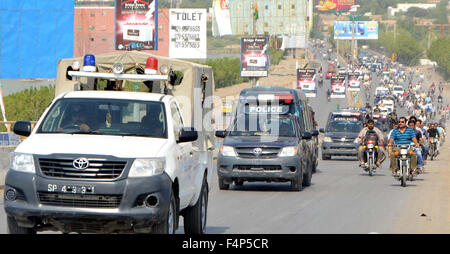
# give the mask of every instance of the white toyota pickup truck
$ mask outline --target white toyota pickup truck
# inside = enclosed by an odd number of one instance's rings
[[[5,190],[5,208],[9,233],[34,233],[38,231],[113,233],[174,233],[178,227],[179,215],[183,215],[185,233],[205,234],[209,186],[212,168],[212,153],[206,142],[207,132],[193,126],[195,115],[187,120],[176,96],[164,93],[113,91],[72,91],[58,94],[32,130],[30,121],[17,121],[14,127],[14,133],[27,137],[11,155],[11,165],[6,177]],[[88,74],[70,69],[65,83],[75,82],[68,77],[92,75],[98,77],[108,75],[94,72]],[[127,76],[117,74],[115,78],[126,80]],[[191,107],[201,106],[198,115],[205,106],[195,104]],[[84,87],[79,82],[75,87]],[[141,80],[147,80],[144,73]]]

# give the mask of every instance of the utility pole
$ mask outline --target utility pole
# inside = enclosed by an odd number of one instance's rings
[[[255,14],[256,10],[256,0],[253,0],[253,9],[254,9],[252,26],[253,32],[253,37],[256,37],[256,18]],[[251,77],[250,80],[251,87],[256,87],[257,85],[257,78],[255,77]]]

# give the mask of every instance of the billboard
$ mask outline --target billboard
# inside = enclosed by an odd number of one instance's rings
[[[345,98],[346,96],[345,89],[346,91],[345,82],[345,76],[341,75],[336,75],[338,76],[332,76],[331,79],[331,98]]]
[[[268,37],[245,37],[241,39],[241,77],[264,77],[268,76],[269,59],[268,54],[268,45],[269,41]]]
[[[297,69],[297,89],[298,89],[302,90],[305,94],[306,97],[316,97],[317,90],[316,89],[316,81],[315,77],[316,71],[315,69]]]
[[[169,57],[172,58],[195,59],[207,59],[207,14],[206,9],[169,9],[169,16],[170,27],[169,34]]]
[[[338,11],[343,10],[343,9],[347,11],[351,8],[352,5],[356,5],[356,1],[354,0],[317,0],[316,2],[316,6],[318,11],[326,12],[330,12],[331,10]]]
[[[347,21],[334,21],[334,39],[348,40],[352,40],[352,28],[354,23],[355,28],[353,32],[354,39],[359,39],[357,40],[366,39],[378,39],[378,21],[353,21],[355,22]]]
[[[312,22],[312,13],[308,13],[308,0],[226,0],[221,2],[228,3],[230,16],[232,33],[234,35],[250,36],[253,35],[253,27],[255,28],[257,36],[266,34],[275,35],[305,35],[307,31],[307,17],[309,16]],[[256,9],[258,14],[255,23],[254,20],[255,14]],[[255,2],[257,7],[255,9]]]
[[[218,36],[231,35],[232,33],[231,23],[230,12],[230,1],[228,0],[213,0],[212,4],[213,12],[212,11],[213,19],[213,24],[212,28],[213,36]]]
[[[59,58],[73,58],[74,24],[74,0],[46,1],[14,0],[0,0],[0,79],[44,78],[56,78],[57,65]]]
[[[150,50],[157,50],[157,13],[157,0],[115,0],[115,48],[118,50],[137,50],[141,49]]]

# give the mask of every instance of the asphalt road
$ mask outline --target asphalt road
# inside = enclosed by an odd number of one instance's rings
[[[228,191],[219,190],[215,171],[211,185],[212,189],[209,196],[207,232],[211,234],[260,233],[314,233],[355,233],[360,234],[375,233],[397,233],[398,219],[404,214],[406,202],[414,198],[409,188],[420,188],[422,181],[426,181],[426,175],[419,175],[414,182],[408,182],[408,187],[404,188],[390,175],[387,159],[384,163],[382,169],[378,169],[374,176],[370,177],[358,167],[358,163],[355,158],[334,158],[333,160],[319,161],[318,172],[312,176],[312,186],[304,188],[301,192],[289,191],[290,183],[245,183],[240,187],[232,185]],[[330,80],[326,80],[317,97],[311,99],[311,104],[316,113],[320,128],[325,126],[328,113],[336,109],[337,104],[344,108],[348,104],[346,99],[333,99],[328,103],[326,99],[326,91]],[[0,200],[0,233],[6,233],[6,217],[3,207],[3,199]],[[182,221],[178,233],[184,233]],[[323,62],[325,71],[327,64]]]

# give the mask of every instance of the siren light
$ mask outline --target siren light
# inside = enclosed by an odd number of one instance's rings
[[[147,58],[145,69],[145,74],[157,74],[158,68],[158,59],[153,57],[148,57],[150,58]]]
[[[95,60],[95,56],[91,54],[88,54],[84,56],[83,72],[84,71],[91,72],[95,72],[96,70]]]

